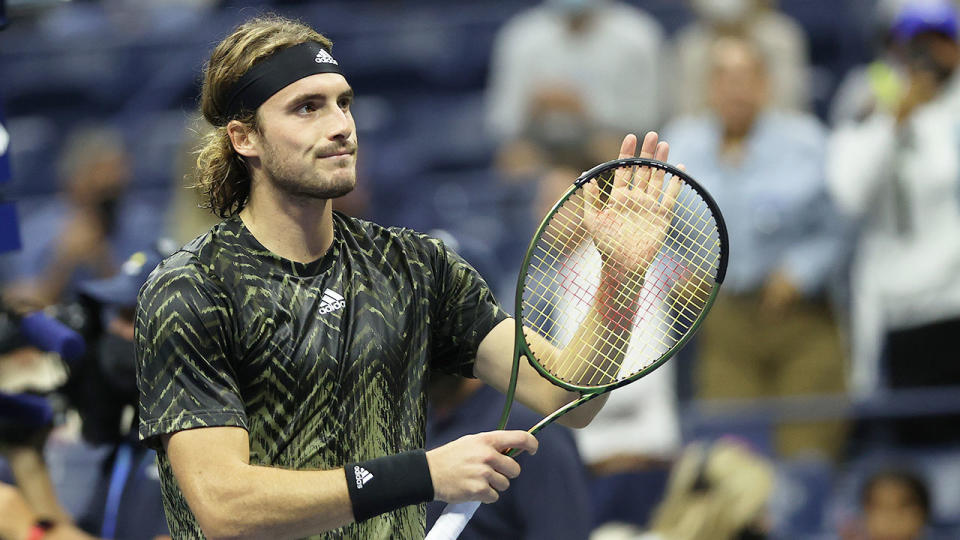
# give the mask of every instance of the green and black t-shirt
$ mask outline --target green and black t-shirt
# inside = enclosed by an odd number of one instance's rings
[[[305,264],[285,260],[265,249],[236,217],[224,221],[162,262],[140,292],[136,329],[141,438],[158,450],[164,502],[169,527],[175,539],[204,537],[179,488],[158,436],[204,426],[240,426],[249,432],[251,464],[294,469],[333,469],[357,461],[424,447],[425,387],[431,369],[471,376],[475,355],[481,339],[506,316],[477,272],[438,240],[408,230],[383,227],[334,213],[334,245],[320,260]],[[327,539],[422,538],[425,518],[422,505],[402,509],[318,536]]]

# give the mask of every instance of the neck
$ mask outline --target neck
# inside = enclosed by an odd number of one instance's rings
[[[742,159],[745,146],[754,122],[752,121],[740,126],[733,128],[727,125],[723,130],[721,141],[721,154],[725,162],[733,164],[739,164]]]
[[[262,245],[280,257],[296,262],[305,263],[315,261],[326,253],[333,241],[332,201],[327,199],[316,199],[292,196],[277,189],[268,181],[255,181],[252,185],[248,203],[239,215],[245,226]]]

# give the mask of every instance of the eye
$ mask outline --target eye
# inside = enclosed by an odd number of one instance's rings
[[[347,96],[343,96],[338,100],[338,104],[341,109],[346,110],[351,106],[353,100],[352,97]]]
[[[309,114],[318,110],[314,103],[309,102],[304,104],[303,104],[297,108],[296,113],[303,115]]]

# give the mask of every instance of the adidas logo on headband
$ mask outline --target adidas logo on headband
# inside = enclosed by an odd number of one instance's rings
[[[331,64],[338,65],[338,62],[326,51],[321,49],[317,54],[314,60],[317,63],[327,63]]]

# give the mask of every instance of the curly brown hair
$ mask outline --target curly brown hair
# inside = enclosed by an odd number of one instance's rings
[[[256,111],[247,111],[229,118],[226,112],[227,101],[233,86],[255,63],[281,50],[309,41],[317,42],[330,53],[332,41],[301,22],[270,14],[251,19],[237,27],[217,45],[204,69],[204,77],[201,95],[201,111],[204,117],[214,128],[204,136],[197,152],[196,182],[193,187],[201,191],[201,207],[208,208],[222,219],[234,215],[243,209],[249,197],[251,178],[244,158],[235,152],[227,130],[227,124],[234,119],[259,131]]]

